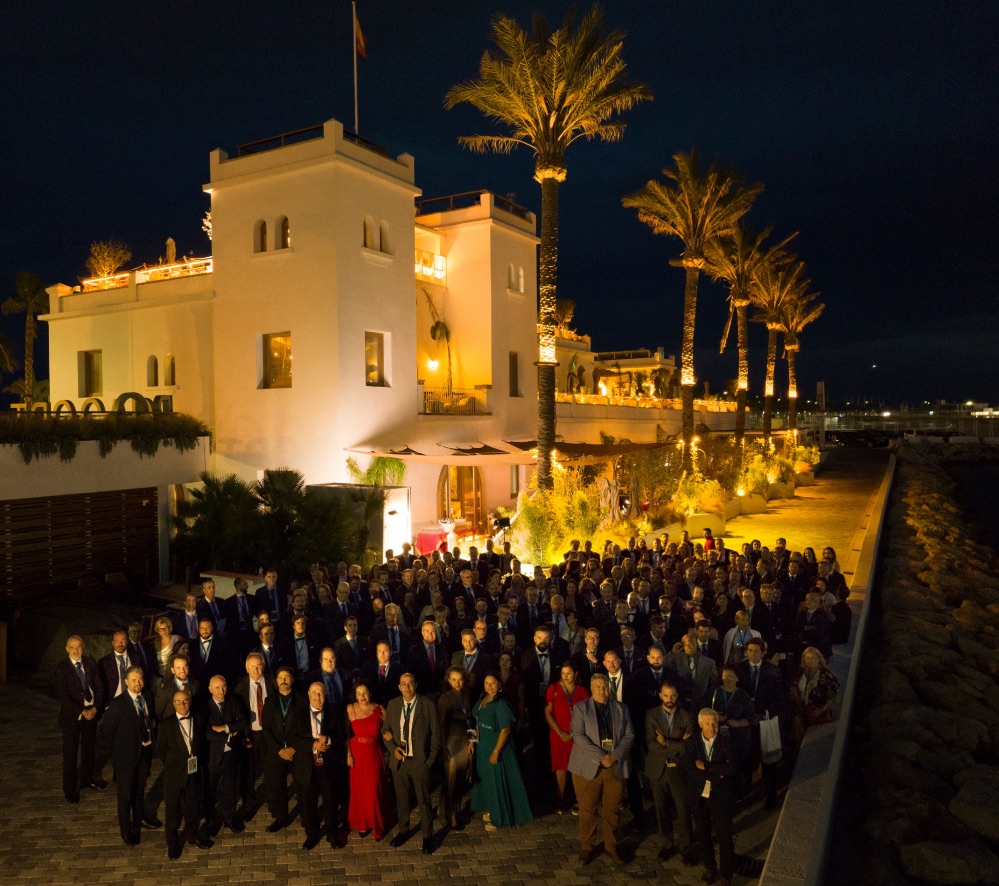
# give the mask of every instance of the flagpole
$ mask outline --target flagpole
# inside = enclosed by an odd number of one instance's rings
[[[358,73],[357,50],[357,27],[356,0],[352,0],[352,34],[353,56],[353,78],[354,100],[354,132],[359,135],[358,98]]]

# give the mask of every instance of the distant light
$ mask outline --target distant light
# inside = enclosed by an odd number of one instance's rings
[[[877,364],[872,364],[872,369],[876,369],[877,368]]]
[[[883,417],[887,418],[891,416],[891,412],[890,411],[886,411],[882,413],[882,417]]]
[[[427,366],[430,371],[436,371],[439,367],[439,361],[435,359],[427,359]]]
[[[966,402],[965,406],[971,406],[973,405],[973,401],[969,401],[971,400],[967,401]]]

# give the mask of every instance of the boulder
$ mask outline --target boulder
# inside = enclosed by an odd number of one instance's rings
[[[962,785],[957,794],[948,805],[948,809],[952,814],[970,827],[978,834],[993,842],[999,842],[999,793],[985,782],[968,781]]]
[[[909,875],[920,881],[941,886],[972,886],[999,883],[999,859],[981,843],[951,843],[936,841],[924,841],[900,848],[900,856],[903,867]]]

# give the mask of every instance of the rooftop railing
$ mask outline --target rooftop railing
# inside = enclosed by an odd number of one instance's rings
[[[417,200],[415,204],[418,215],[449,211],[480,205],[482,194],[492,194],[494,205],[503,210],[524,219],[528,219],[529,210],[507,198],[485,190],[478,190],[443,196]]]

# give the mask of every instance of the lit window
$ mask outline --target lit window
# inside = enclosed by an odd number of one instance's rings
[[[101,396],[103,392],[102,351],[98,350],[78,352],[79,396],[84,397]]]
[[[385,374],[384,345],[384,334],[375,332],[365,332],[365,381],[367,386],[387,386]]]
[[[510,497],[515,498],[519,495],[520,489],[520,469],[518,465],[510,465]]]
[[[259,220],[256,224],[254,230],[254,253],[261,253],[267,251],[267,225],[265,221]]]
[[[282,217],[279,221],[278,229],[279,235],[279,240],[277,248],[282,249],[290,248],[290,224],[287,217]]]
[[[158,378],[158,358],[154,355],[150,355],[147,360],[147,387],[157,387],[159,383]]]
[[[168,386],[175,386],[176,384],[175,357],[169,353],[166,357],[164,369],[164,384]]]
[[[519,386],[519,354],[516,352],[509,352],[509,397],[517,397],[521,396]]]
[[[292,365],[291,332],[283,332],[282,333],[266,334],[262,336],[263,358],[263,373],[262,388],[288,388],[292,386]]]

